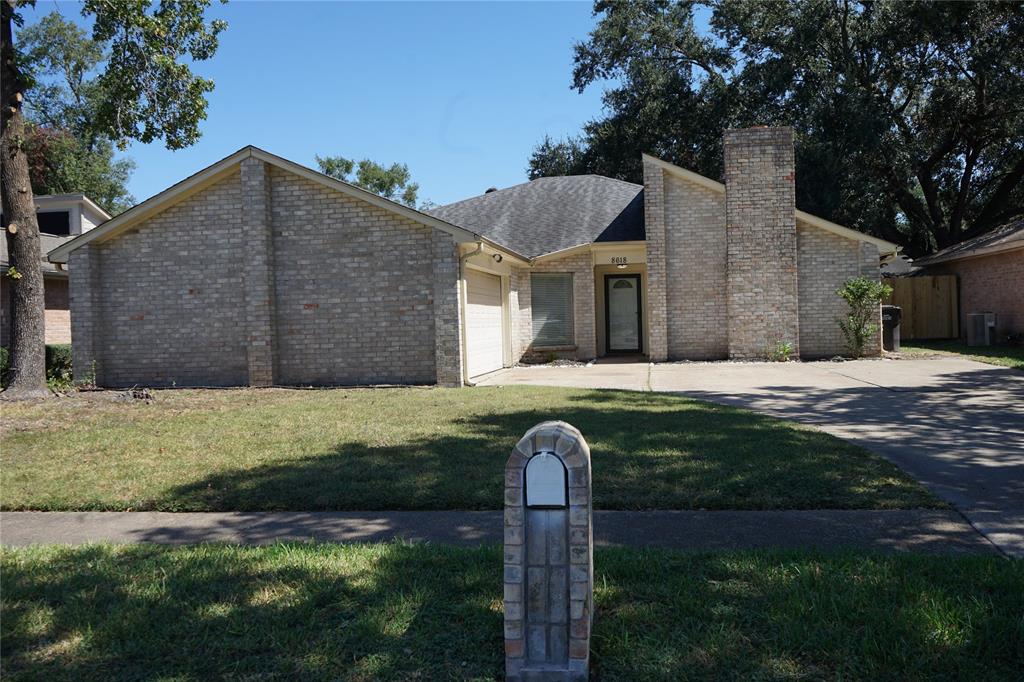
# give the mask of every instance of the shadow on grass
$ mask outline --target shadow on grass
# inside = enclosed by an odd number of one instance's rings
[[[516,441],[530,427],[547,419],[561,419],[579,427],[592,447],[595,507],[605,509],[759,509],[906,508],[942,505],[888,462],[830,436],[749,412],[668,395],[610,391],[580,391],[554,409],[524,408],[451,417],[445,433],[383,446],[360,442],[339,443],[334,449],[263,466],[219,471],[168,491],[143,507],[168,510],[360,510],[493,509],[501,507],[504,464]]]
[[[466,671],[495,680],[503,665],[500,593],[499,552],[493,548],[464,551],[454,557],[446,548],[392,544],[362,548],[287,544],[257,549],[199,546],[166,552],[152,546],[106,547],[46,550],[46,559],[27,566],[7,566],[4,578],[4,624],[3,643],[5,679],[90,680],[190,679],[457,679]]]
[[[441,546],[392,544],[367,546],[287,545],[259,548],[209,546],[169,549],[144,546],[29,549],[3,552],[3,663],[5,680],[251,679],[374,680],[500,679],[502,675],[501,560],[498,548],[454,549]],[[595,558],[597,617],[591,646],[597,680],[753,679],[1013,679],[1024,664],[1024,640],[1020,614],[1024,607],[1024,564],[989,558],[751,553],[688,556],[656,551],[599,550]]]

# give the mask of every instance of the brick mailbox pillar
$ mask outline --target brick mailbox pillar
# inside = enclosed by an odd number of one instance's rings
[[[506,674],[509,681],[552,680],[588,680],[590,634],[593,609],[593,562],[590,449],[578,430],[565,422],[542,422],[528,431],[516,446],[506,465],[504,531],[504,622]]]

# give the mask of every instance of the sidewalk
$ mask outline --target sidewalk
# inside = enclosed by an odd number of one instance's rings
[[[238,544],[267,544],[281,541],[372,542],[399,539],[461,545],[502,542],[502,511],[429,511],[425,512],[253,512],[202,513],[129,512],[0,512],[0,544],[12,546],[53,543],[80,544],[89,542],[191,544],[215,542]],[[999,551],[953,510],[827,510],[817,511],[594,511],[594,540],[596,546],[660,547],[696,551],[772,548],[855,549],[888,552],[909,551],[936,554],[993,554]]]

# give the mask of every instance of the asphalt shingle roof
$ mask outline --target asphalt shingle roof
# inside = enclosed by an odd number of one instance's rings
[[[433,209],[427,212],[440,219],[476,233],[522,254],[533,257],[593,242],[644,240],[643,186],[597,175],[545,177]]]
[[[926,257],[914,260],[914,266],[925,266],[941,262],[950,261],[969,256],[977,250],[1006,245],[1017,242],[1024,242],[1024,219],[1017,219],[975,237],[950,246]]]

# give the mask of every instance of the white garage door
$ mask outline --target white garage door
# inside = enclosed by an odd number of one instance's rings
[[[501,281],[499,277],[473,270],[466,269],[467,297],[466,318],[467,369],[470,377],[501,369],[503,365],[504,351],[502,326]]]

